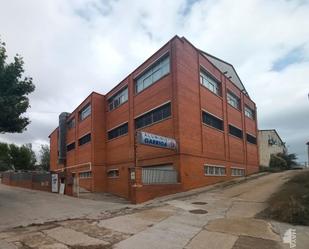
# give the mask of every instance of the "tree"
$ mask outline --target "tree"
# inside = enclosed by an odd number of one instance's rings
[[[287,162],[281,157],[277,155],[271,155],[269,166],[272,170],[283,170],[287,169]]]
[[[9,147],[7,143],[0,143],[0,172],[12,169],[12,167],[9,154]]]
[[[36,157],[34,152],[32,149],[32,145],[30,144],[23,145],[19,147],[18,146],[14,144],[10,144],[9,147],[9,154],[12,166],[13,166],[15,170],[33,170],[35,169]]]
[[[50,159],[50,149],[48,145],[41,145],[41,148],[39,154],[40,152],[40,165],[41,169],[46,170],[44,171],[49,171]]]
[[[296,159],[297,161],[297,155],[295,153],[291,153],[289,154],[286,152],[282,153],[278,153],[277,155],[284,159],[285,160],[287,164],[287,168],[290,169],[291,169],[291,167],[297,164]]]
[[[0,133],[13,133],[17,132],[20,133],[26,129],[26,127],[30,122],[28,118],[20,116],[30,107],[29,102],[27,95],[34,91],[35,87],[32,82],[32,77],[23,77],[24,69],[24,62],[22,57],[18,54],[14,57],[14,61],[10,63],[6,63],[7,56],[6,54],[5,43],[0,40]]]

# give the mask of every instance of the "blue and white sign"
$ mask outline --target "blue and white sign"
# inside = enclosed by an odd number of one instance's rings
[[[177,150],[177,143],[175,139],[170,138],[161,136],[146,132],[138,132],[137,137],[137,139],[138,143],[150,146],[169,149],[173,150]]]

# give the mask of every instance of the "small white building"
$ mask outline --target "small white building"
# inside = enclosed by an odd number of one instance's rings
[[[268,130],[259,130],[258,132],[258,136],[259,154],[260,166],[269,167],[270,158],[272,154],[282,153],[286,151],[285,143],[284,143],[275,129],[272,129]]]

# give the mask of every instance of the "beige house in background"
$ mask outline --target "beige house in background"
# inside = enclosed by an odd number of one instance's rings
[[[259,130],[258,132],[258,136],[259,152],[260,166],[269,167],[270,158],[272,154],[282,153],[286,150],[285,143],[284,143],[275,129],[272,129],[268,130]]]

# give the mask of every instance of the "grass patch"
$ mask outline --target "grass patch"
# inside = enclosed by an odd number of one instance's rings
[[[279,191],[271,196],[271,197],[268,201],[270,206],[256,216],[260,218],[272,219],[283,222],[290,223],[294,225],[304,225],[309,226],[309,171],[301,171],[300,174],[296,175],[283,185]]]

